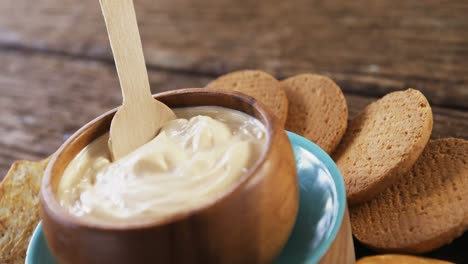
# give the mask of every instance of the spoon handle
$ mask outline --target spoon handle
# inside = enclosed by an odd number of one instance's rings
[[[151,94],[148,76],[144,58],[142,46],[134,7],[133,0],[100,0],[101,7],[105,21],[112,50],[121,86],[123,98],[123,103],[131,101],[132,105],[146,99],[151,98]],[[122,21],[127,22],[122,24]]]

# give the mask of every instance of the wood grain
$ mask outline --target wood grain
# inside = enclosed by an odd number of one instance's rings
[[[0,52],[0,117],[0,178],[2,178],[13,161],[20,159],[36,160],[44,158],[55,151],[66,138],[83,125],[104,112],[121,104],[121,96],[115,66],[93,61],[76,60],[60,57],[50,57],[34,53],[19,53],[15,52],[5,53]],[[150,82],[158,85],[152,87],[153,93],[165,91],[179,87],[202,86],[210,80],[201,77],[157,71],[152,71],[150,75]]]
[[[23,159],[36,160],[44,158],[55,151],[67,136],[74,132],[80,127],[100,114],[119,105],[121,101],[121,97],[118,87],[118,80],[114,65],[97,61],[79,59],[58,55],[46,55],[34,52],[0,52],[0,109],[0,179],[14,160]],[[435,121],[432,138],[457,137],[468,139],[468,113],[439,107],[433,107]],[[202,87],[213,79],[190,74],[174,73],[169,71],[151,70],[149,75],[153,93],[186,87]],[[378,98],[371,98],[354,95],[345,94],[348,103],[350,115],[354,115],[368,104]]]
[[[332,0],[328,1],[312,0],[294,0],[290,1],[274,0],[253,1],[205,0],[201,1],[179,0],[134,0],[147,60],[153,68],[202,73],[212,76],[243,68],[257,68],[269,71],[277,76],[285,77],[304,72],[316,72],[330,76],[347,92],[380,96],[392,90],[414,88],[422,90],[433,104],[468,109],[468,8],[468,2],[463,0],[441,1],[432,0],[424,1],[359,0],[355,1]],[[33,9],[29,0],[2,0],[0,4],[0,46],[39,50],[111,60],[111,54],[97,0],[82,0],[79,5],[72,0],[36,0]]]
[[[349,214],[347,206],[346,205],[344,217],[339,231],[335,239],[331,245],[327,252],[322,258],[319,263],[322,264],[334,264],[338,263],[345,264],[351,264],[355,263],[356,259],[355,254],[353,243],[352,233],[350,221]]]

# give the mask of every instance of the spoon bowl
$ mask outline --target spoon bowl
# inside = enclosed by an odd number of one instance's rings
[[[110,132],[109,147],[112,160],[116,160],[126,155],[149,141],[155,137],[161,126],[161,125],[170,120],[175,118],[175,114],[169,107],[162,103],[150,97],[142,100],[137,104],[131,105],[124,103],[118,110],[114,116],[110,128]]]

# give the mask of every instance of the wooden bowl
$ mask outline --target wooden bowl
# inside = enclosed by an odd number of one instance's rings
[[[95,139],[108,131],[115,109],[98,117],[80,129],[63,144],[52,158],[45,172],[41,192],[41,214],[44,234],[50,249],[60,263],[268,263],[273,261],[288,239],[296,218],[298,207],[298,186],[293,153],[288,139],[283,127],[279,123],[262,105],[252,98],[236,93],[228,93],[204,89],[185,89],[160,94],[154,96],[172,108],[198,106],[220,106],[238,110],[255,117],[264,124],[269,134],[267,148],[253,168],[219,198],[207,205],[166,218],[125,224],[108,223],[102,224],[86,221],[71,214],[59,204],[56,198],[56,191],[64,170],[72,159],[86,146]]]

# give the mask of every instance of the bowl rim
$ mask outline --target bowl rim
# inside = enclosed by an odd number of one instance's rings
[[[316,144],[306,138],[292,132],[287,131],[288,136],[291,141],[295,140],[300,142],[300,145],[303,146],[320,160],[328,169],[332,178],[336,189],[337,195],[338,213],[332,224],[332,230],[323,242],[318,247],[311,257],[306,260],[306,264],[315,264],[319,262],[323,256],[324,256],[335,240],[344,222],[345,212],[347,207],[345,186],[343,178],[336,164],[328,154]]]
[[[98,116],[81,127],[66,140],[52,156],[46,168],[41,184],[40,200],[41,206],[41,211],[47,211],[47,214],[56,221],[67,226],[73,225],[90,230],[113,231],[120,231],[141,230],[149,228],[161,227],[187,218],[202,212],[229,198],[248,184],[263,167],[266,159],[272,151],[273,138],[279,133],[285,133],[279,122],[267,108],[257,100],[247,95],[237,92],[227,91],[205,88],[186,88],[159,93],[153,95],[154,98],[159,99],[166,96],[174,96],[196,94],[208,96],[229,96],[250,106],[262,118],[257,118],[265,127],[268,133],[267,145],[260,157],[247,173],[246,173],[227,189],[209,201],[197,207],[165,217],[155,219],[141,220],[132,223],[124,222],[108,222],[94,221],[81,218],[74,215],[60,205],[52,189],[52,171],[60,157],[61,153],[65,151],[84,133],[107,117],[114,115],[118,108],[117,107]]]

